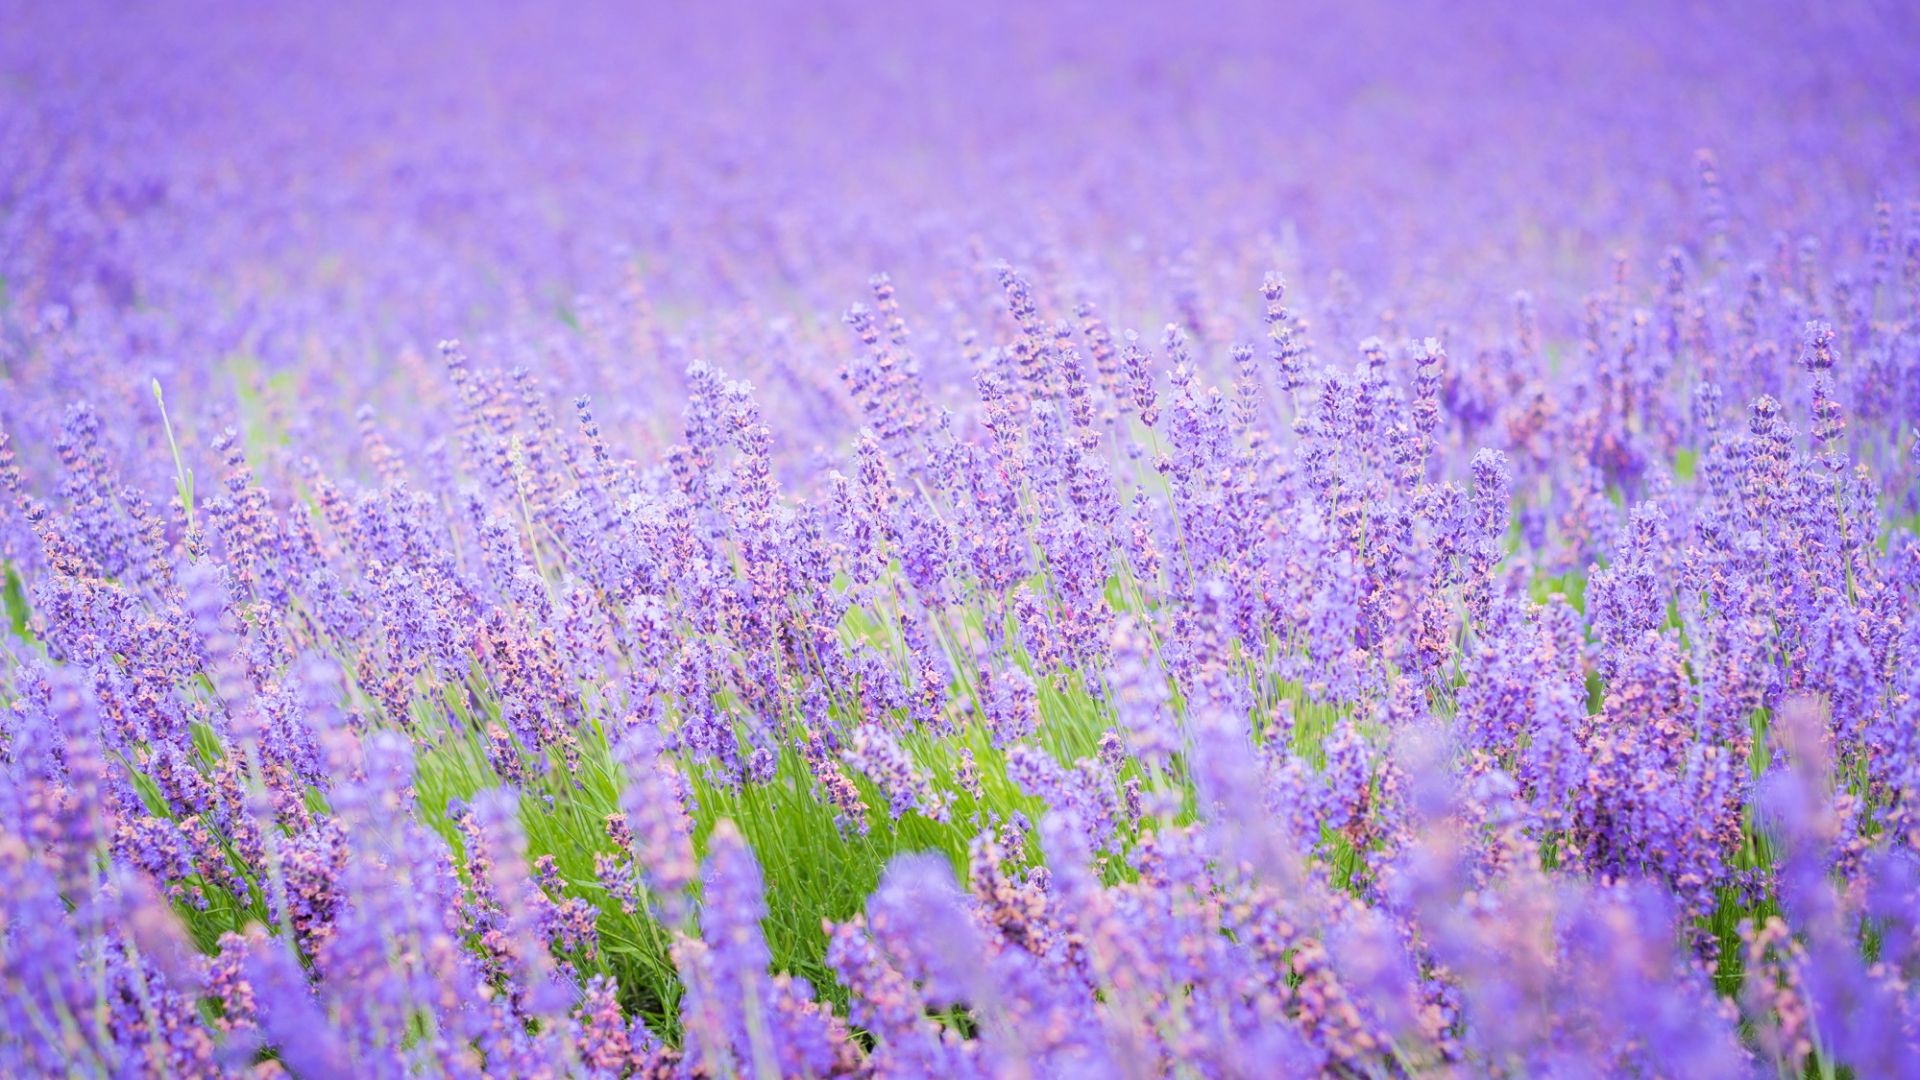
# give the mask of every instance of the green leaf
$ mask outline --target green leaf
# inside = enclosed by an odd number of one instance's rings
[[[10,561],[5,565],[4,582],[0,584],[0,601],[3,601],[8,623],[15,636],[30,642],[34,640],[30,627],[30,610],[26,599],[23,581]]]

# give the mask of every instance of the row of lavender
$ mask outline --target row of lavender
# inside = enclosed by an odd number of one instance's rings
[[[10,1074],[585,1075],[1738,1075],[1818,1069],[1895,1076],[1920,1045],[1920,431],[1920,205],[1908,205],[1912,76],[1885,65],[1915,28],[1876,7],[1744,24],[1732,40],[1774,64],[1728,65],[1682,13],[1609,52],[1613,24],[1550,10],[1477,40],[1441,10],[1365,11],[1318,28],[1329,41],[1472,44],[1381,78],[1365,52],[1307,51],[1259,10],[1207,25],[1070,12],[899,23],[741,10],[712,54],[668,20],[644,66],[612,44],[636,28],[601,11],[558,31],[422,8],[383,25],[360,11],[289,30],[213,3],[204,25],[146,12],[95,25],[76,7],[8,44],[0,140],[17,164],[0,184],[0,1069]],[[1670,106],[1685,100],[1724,144],[1700,155]],[[783,172],[753,165],[826,148],[845,159]],[[995,82],[1006,40],[1040,73]]]

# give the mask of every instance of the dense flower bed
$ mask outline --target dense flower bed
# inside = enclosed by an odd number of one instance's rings
[[[1533,5],[1497,16],[1444,4],[1292,6],[925,5],[326,5],[199,4],[40,4],[0,38],[0,1073],[603,1076],[1904,1075],[1920,1045],[1920,17],[1911,5]]]

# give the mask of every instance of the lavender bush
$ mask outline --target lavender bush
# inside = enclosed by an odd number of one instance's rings
[[[1896,1076],[1920,1060],[1920,54],[1920,8],[1901,3],[1230,6],[750,4],[335,4],[311,9],[205,2],[3,5],[0,75],[0,1074],[392,1076]]]

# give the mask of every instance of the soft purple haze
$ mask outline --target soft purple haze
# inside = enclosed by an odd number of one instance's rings
[[[709,1076],[1832,1075],[1897,1075],[1920,1050],[1920,155],[1920,9],[1908,4],[466,4],[0,3],[0,1073]]]

